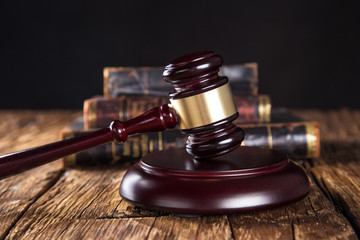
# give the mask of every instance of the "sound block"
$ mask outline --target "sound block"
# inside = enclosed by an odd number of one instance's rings
[[[271,208],[285,205],[299,200],[306,196],[310,190],[309,179],[303,168],[289,159],[286,154],[275,150],[252,147],[240,147],[235,150],[219,157],[202,160],[195,160],[182,148],[171,149],[152,153],[144,157],[127,171],[120,186],[120,195],[127,201],[133,204],[147,209],[158,210],[180,214],[223,214]]]

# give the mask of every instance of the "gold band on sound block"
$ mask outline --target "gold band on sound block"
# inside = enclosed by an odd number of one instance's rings
[[[179,123],[179,129],[189,129],[198,127],[213,123],[224,119],[231,116],[236,113],[237,113],[237,109],[234,100],[230,87],[229,83],[228,83],[215,89],[202,93],[188,97],[179,99],[170,99],[171,106],[176,112]]]

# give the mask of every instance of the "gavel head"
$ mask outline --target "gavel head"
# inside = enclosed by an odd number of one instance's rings
[[[219,69],[223,62],[222,57],[212,52],[196,52],[175,59],[165,67],[163,74],[165,81],[169,82],[174,86],[174,90],[169,94],[171,104],[176,113],[180,129],[185,133],[189,134],[186,144],[186,149],[188,153],[199,159],[214,157],[227,153],[239,147],[244,138],[244,134],[243,130],[232,123],[238,116],[238,114],[227,77],[218,75]]]

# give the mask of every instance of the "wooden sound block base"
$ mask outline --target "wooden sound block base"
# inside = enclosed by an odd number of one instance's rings
[[[290,160],[285,154],[274,150],[251,147],[240,147],[234,151],[220,157],[203,160],[194,160],[183,148],[173,149],[151,153],[129,169],[123,179],[120,189],[120,195],[126,200],[136,205],[144,208],[182,214],[219,214],[239,212],[277,207],[297,201],[306,196],[310,190],[309,179],[302,167]]]

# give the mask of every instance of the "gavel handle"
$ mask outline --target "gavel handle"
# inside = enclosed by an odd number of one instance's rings
[[[162,106],[152,109],[133,119],[123,122],[116,120],[112,122],[108,128],[101,129],[86,135],[81,136],[61,141],[38,147],[13,153],[8,154],[0,157],[0,179],[29,169],[66,156],[86,149],[112,141],[120,143],[124,142],[128,136],[138,133],[161,131],[170,128],[174,128],[177,124],[175,112],[167,105],[162,105]]]

